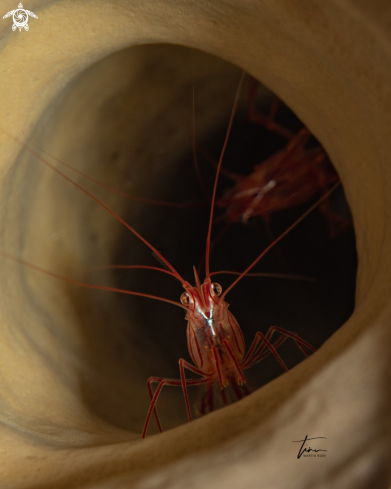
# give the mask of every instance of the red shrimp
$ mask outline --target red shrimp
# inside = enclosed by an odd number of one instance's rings
[[[227,403],[223,390],[230,385],[238,400],[248,393],[244,372],[270,354],[273,354],[284,370],[289,371],[276,349],[288,338],[292,338],[306,356],[315,351],[314,347],[297,335],[278,327],[270,327],[265,336],[258,331],[246,354],[243,334],[238,322],[228,309],[229,305],[224,299],[227,294],[255,265],[268,251],[341,184],[338,182],[322,196],[320,200],[309,209],[258,256],[223,293],[221,285],[212,281],[211,276],[215,273],[225,273],[219,272],[210,273],[209,268],[212,224],[218,177],[231,128],[234,114],[243,78],[242,76],[236,96],[224,144],[217,169],[213,193],[206,246],[205,263],[206,277],[202,285],[194,266],[195,286],[183,282],[185,291],[181,296],[181,302],[187,309],[186,319],[188,323],[187,330],[187,339],[188,349],[194,365],[183,359],[179,359],[180,379],[167,379],[159,377],[152,377],[147,381],[151,402],[142,436],[145,437],[152,413],[154,413],[160,432],[162,428],[156,410],[156,403],[164,385],[182,386],[189,421],[192,420],[187,387],[205,385],[206,391],[201,402],[201,413],[208,408],[213,411],[213,392],[216,388],[222,393],[223,403]],[[185,369],[202,377],[186,379]],[[272,344],[272,336],[277,332],[282,335]],[[154,394],[152,388],[153,382],[158,384]]]
[[[267,118],[255,110],[255,99],[259,82],[250,76],[248,95],[248,116],[250,121],[260,125],[282,136],[288,141],[286,147],[253,167],[253,171],[246,176],[227,171],[223,173],[234,182],[234,186],[226,190],[225,195],[215,202],[218,207],[226,210],[219,220],[223,219],[228,225],[237,222],[247,222],[251,217],[260,216],[266,224],[270,221],[270,217],[272,213],[305,203],[321,191],[324,196],[331,184],[337,182],[339,178],[322,147],[318,145],[314,147],[308,148],[308,142],[311,136],[310,131],[304,127],[296,135],[274,121],[280,101],[276,98]],[[342,218],[332,212],[326,197],[318,208],[329,220],[330,235],[335,235],[351,224],[348,220]]]
[[[191,386],[205,386],[205,392],[201,400],[201,413],[213,409],[213,392],[220,392],[224,405],[227,401],[224,389],[230,385],[238,400],[249,393],[246,384],[245,371],[270,354],[274,356],[284,370],[289,370],[276,349],[287,339],[291,337],[306,357],[317,350],[298,335],[276,326],[270,327],[265,335],[258,331],[246,353],[243,334],[238,322],[228,309],[229,305],[225,300],[227,294],[259,261],[269,250],[285,236],[314,209],[328,198],[331,193],[341,182],[335,183],[333,187],[323,193],[322,197],[263,251],[233,282],[224,292],[219,284],[211,280],[212,274],[232,272],[210,272],[210,255],[212,226],[218,179],[232,124],[244,76],[242,75],[237,91],[223,147],[221,152],[215,179],[211,205],[205,255],[205,279],[202,284],[194,267],[195,283],[194,287],[185,280],[161,253],[129,224],[96,197],[44,159],[41,155],[32,150],[28,150],[63,178],[87,195],[108,212],[149,248],[168,270],[155,267],[136,265],[127,268],[144,268],[162,272],[170,275],[179,280],[185,290],[181,295],[180,302],[149,294],[82,282],[51,272],[26,261],[0,251],[3,256],[53,277],[73,284],[95,289],[106,290],[149,298],[169,303],[186,310],[188,350],[194,365],[181,358],[179,361],[180,379],[170,379],[159,377],[149,377],[147,385],[151,401],[142,434],[145,438],[152,413],[155,416],[159,430],[163,431],[157,412],[156,404],[162,389],[165,385],[182,387],[189,421],[192,417],[187,389]],[[199,378],[186,378],[185,369],[199,376]],[[151,389],[154,383],[158,384],[156,390]],[[276,341],[275,332],[281,334]]]

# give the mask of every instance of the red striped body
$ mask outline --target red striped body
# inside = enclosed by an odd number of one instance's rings
[[[306,149],[306,145],[311,133],[304,127],[289,143],[286,148],[259,164],[254,166],[253,172],[247,176],[235,175],[235,186],[228,191],[225,196],[216,202],[218,206],[226,209],[224,216],[227,223],[246,222],[250,217],[261,216],[267,223],[272,213],[302,204],[316,195],[319,191],[324,192],[329,187],[330,183],[338,181],[338,177],[327,158],[326,154],[320,146],[312,149]]]
[[[203,284],[196,287],[186,286],[185,298],[188,304],[188,310],[186,316],[188,322],[187,333],[188,349],[194,364],[213,382],[218,379],[221,388],[225,387],[229,382],[235,381],[241,385],[245,380],[240,365],[245,353],[245,346],[243,334],[239,325],[234,317],[228,310],[229,305],[217,293],[221,287],[207,279]]]

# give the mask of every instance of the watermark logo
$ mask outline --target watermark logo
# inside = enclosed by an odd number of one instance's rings
[[[320,437],[308,438],[307,434],[303,440],[292,441],[295,443],[302,443],[297,455],[297,457],[299,460],[302,456],[307,457],[326,457],[326,454],[321,454],[317,452],[327,452],[327,450],[319,448],[318,443],[319,442],[312,442],[312,444],[316,444],[316,448],[312,448],[308,445],[308,441],[312,440],[327,439],[326,437]],[[313,452],[315,453],[310,453]]]
[[[11,16],[13,17],[13,21],[12,30],[14,31],[18,28],[21,33],[22,27],[27,31],[29,30],[28,21],[29,16],[33,17],[37,19],[39,18],[32,12],[28,10],[23,9],[22,3],[19,3],[18,8],[9,12],[3,16],[3,19],[7,18]]]

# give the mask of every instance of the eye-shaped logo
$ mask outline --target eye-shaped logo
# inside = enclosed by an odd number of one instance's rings
[[[12,16],[13,20],[12,30],[14,31],[18,28],[21,33],[22,27],[27,31],[29,30],[28,21],[29,16],[33,17],[37,19],[39,18],[32,12],[28,10],[23,9],[22,3],[19,3],[18,8],[9,12],[3,16],[3,19]]]

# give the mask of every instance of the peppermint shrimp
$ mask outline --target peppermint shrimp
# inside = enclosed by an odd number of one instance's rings
[[[147,384],[150,397],[150,404],[142,434],[143,439],[146,435],[152,413],[155,416],[159,430],[163,431],[157,412],[157,401],[164,385],[182,387],[188,418],[191,422],[192,416],[187,388],[191,386],[205,386],[205,392],[201,400],[201,413],[214,410],[213,399],[214,392],[220,393],[223,403],[227,404],[226,388],[230,385],[236,398],[240,399],[249,393],[245,371],[269,355],[273,355],[285,372],[289,369],[276,349],[290,337],[307,358],[316,349],[296,334],[276,326],[270,327],[265,335],[258,331],[246,353],[244,338],[240,325],[228,309],[229,305],[225,300],[226,296],[239,281],[247,275],[266,253],[304,219],[308,214],[325,200],[340,183],[338,182],[277,238],[223,291],[221,285],[212,281],[212,275],[225,272],[210,272],[210,254],[213,217],[216,200],[217,183],[233,120],[243,79],[242,75],[233,106],[224,144],[220,156],[214,184],[206,243],[205,264],[205,279],[202,283],[194,268],[195,285],[193,286],[181,276],[171,263],[150,243],[122,218],[92,194],[33,151],[29,151],[71,184],[87,195],[116,219],[151,250],[167,269],[137,265],[127,267],[150,269],[170,275],[179,281],[185,290],[181,295],[180,302],[153,295],[135,291],[103,286],[79,281],[51,272],[26,261],[1,252],[10,259],[58,279],[64,280],[72,284],[94,289],[107,290],[162,301],[179,307],[186,311],[188,348],[193,364],[181,358],[179,361],[180,379],[169,379],[161,377],[150,377]],[[198,378],[186,378],[185,369],[200,377]],[[158,384],[156,390],[151,389],[154,383]],[[281,335],[275,340],[276,333]]]
[[[324,201],[341,183],[338,182],[330,189],[293,224],[268,246],[236,279],[224,292],[220,284],[211,281],[210,261],[211,233],[218,178],[224,154],[228,140],[243,79],[242,75],[232,111],[223,148],[221,152],[216,174],[211,206],[205,256],[205,279],[202,284],[194,266],[195,286],[191,286],[188,282],[182,283],[185,290],[181,296],[181,302],[187,309],[186,317],[187,323],[187,338],[188,350],[194,365],[183,359],[179,359],[180,379],[170,379],[159,377],[150,377],[147,382],[151,401],[142,436],[145,437],[153,412],[159,429],[162,433],[162,428],[156,409],[156,403],[164,385],[182,387],[189,421],[192,421],[192,417],[187,389],[191,386],[206,386],[201,403],[201,414],[213,409],[213,399],[215,389],[220,392],[224,404],[228,403],[224,388],[231,386],[236,398],[240,399],[249,393],[244,372],[270,354],[274,356],[284,370],[288,372],[288,368],[276,349],[288,338],[292,338],[306,357],[317,350],[297,335],[279,327],[270,327],[265,336],[258,330],[250,347],[246,353],[243,334],[238,322],[228,309],[229,305],[225,300],[227,294],[258,262],[262,257],[316,207]],[[201,377],[199,378],[186,378],[185,369]],[[274,333],[281,333],[280,337],[273,344],[272,339]],[[155,383],[159,384],[154,393],[151,385]]]
[[[227,225],[237,222],[245,223],[251,218],[260,216],[267,226],[270,221],[271,214],[307,202],[320,192],[324,195],[332,183],[338,182],[338,176],[330,162],[326,153],[320,145],[307,147],[312,134],[305,126],[295,134],[274,121],[280,105],[280,100],[276,96],[267,117],[256,111],[255,102],[259,82],[250,76],[248,94],[248,119],[252,122],[283,137],[287,142],[286,147],[254,166],[252,171],[247,177],[224,169],[224,175],[234,182],[233,187],[227,189],[224,196],[215,201],[218,207],[225,209],[224,214],[218,218],[225,221]],[[350,221],[337,215],[330,210],[329,198],[325,198],[319,207],[321,212],[329,221],[330,236],[335,236],[347,227],[351,225]]]

